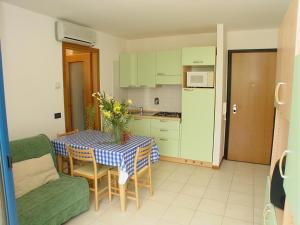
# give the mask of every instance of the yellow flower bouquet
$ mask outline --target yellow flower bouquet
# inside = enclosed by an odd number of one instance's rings
[[[97,92],[92,94],[93,97],[97,98],[101,113],[102,113],[103,117],[104,126],[105,130],[112,131],[113,137],[115,142],[119,144],[122,142],[123,136],[123,132],[127,130],[128,128],[128,123],[131,118],[130,114],[128,112],[128,108],[132,103],[131,99],[127,101],[123,100],[120,102],[110,96],[105,94],[105,92]]]

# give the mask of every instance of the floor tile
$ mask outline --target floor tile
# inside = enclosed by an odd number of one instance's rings
[[[222,224],[223,225],[253,225],[253,223],[249,223],[244,221],[230,218],[224,217]]]
[[[230,192],[228,200],[229,205],[230,204],[236,204],[244,206],[253,207],[253,203],[254,199],[253,195],[246,194],[235,192]]]
[[[173,201],[177,195],[176,193],[162,190],[157,190],[157,191],[153,193],[153,195],[148,197],[148,199],[162,204],[170,205]]]
[[[221,225],[222,223],[222,216],[220,216],[213,214],[206,213],[198,211],[194,214],[194,215],[190,224],[191,225]]]
[[[193,197],[200,198],[202,197],[206,189],[205,187],[201,187],[190,184],[185,184],[185,185],[180,192],[182,194],[188,195]]]
[[[201,200],[200,196],[199,198],[192,196],[184,194],[179,194],[172,203],[173,206],[181,207],[195,210],[198,207]]]
[[[269,167],[265,166],[224,160],[219,170],[213,170],[209,168],[198,167],[161,161],[153,167],[153,175],[154,195],[151,197],[146,189],[141,189],[141,206],[138,210],[134,201],[128,199],[126,212],[122,212],[120,208],[120,202],[118,197],[113,197],[113,203],[109,204],[107,196],[100,201],[100,209],[95,212],[93,198],[91,198],[90,207],[89,211],[78,216],[67,222],[66,225],[153,225],[258,225],[262,225],[262,209],[264,206],[264,195],[266,182],[266,178],[269,173]]]
[[[230,191],[246,194],[253,195],[254,193],[254,185],[250,184],[237,183],[236,181],[234,182],[232,182],[231,186]]]
[[[173,180],[171,181],[186,183],[191,175],[190,174],[186,174],[178,173],[175,172],[169,176],[168,179],[169,180]]]
[[[202,199],[202,200],[199,205],[198,210],[199,210],[203,212],[210,213],[218,215],[223,216],[225,212],[226,204],[223,202],[218,201],[214,200],[206,199]]]
[[[194,210],[189,209],[181,207],[179,207],[171,205],[163,216],[162,219],[164,219],[166,221],[172,222],[177,224],[186,225],[190,222],[192,217],[194,214]]]
[[[177,193],[181,191],[181,190],[185,184],[183,183],[170,180],[167,180],[161,184],[159,188],[159,189],[163,190]]]
[[[220,189],[210,188],[208,188],[204,194],[203,197],[207,199],[216,200],[221,202],[225,202],[224,203],[228,200],[229,191],[225,191]]]
[[[156,219],[158,220],[165,212],[168,208],[170,206],[156,202],[155,201],[147,200],[140,208],[137,213],[139,215],[143,217],[151,218],[152,219]]]
[[[263,224],[263,209],[261,208],[254,208],[254,223],[259,225]]]
[[[96,220],[102,223],[110,225],[118,225],[123,223],[123,221],[130,221],[132,217],[135,213],[134,211],[130,211],[128,210],[125,212],[121,212],[121,209],[116,207],[113,207],[108,210],[101,216]]]
[[[252,207],[248,207],[235,204],[228,204],[226,209],[225,212],[225,217],[234,218],[232,219],[237,219],[248,222],[253,223],[254,218],[254,211]]]

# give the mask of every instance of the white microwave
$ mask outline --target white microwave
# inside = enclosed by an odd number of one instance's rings
[[[214,86],[214,71],[193,71],[191,72],[187,72],[187,87],[193,88],[202,87],[206,87],[213,88]]]

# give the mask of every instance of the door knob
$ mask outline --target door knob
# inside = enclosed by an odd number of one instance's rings
[[[233,114],[236,114],[237,112],[237,105],[235,103],[232,108],[233,112]]]

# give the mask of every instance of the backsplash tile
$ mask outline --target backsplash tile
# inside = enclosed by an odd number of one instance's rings
[[[182,87],[179,85],[165,85],[154,88],[142,88],[128,89],[128,99],[132,99],[134,106],[138,106],[137,107],[141,106],[146,110],[162,111],[177,112],[181,112],[181,91]],[[159,99],[159,105],[155,105],[154,102],[154,98],[155,98],[158,97]]]

